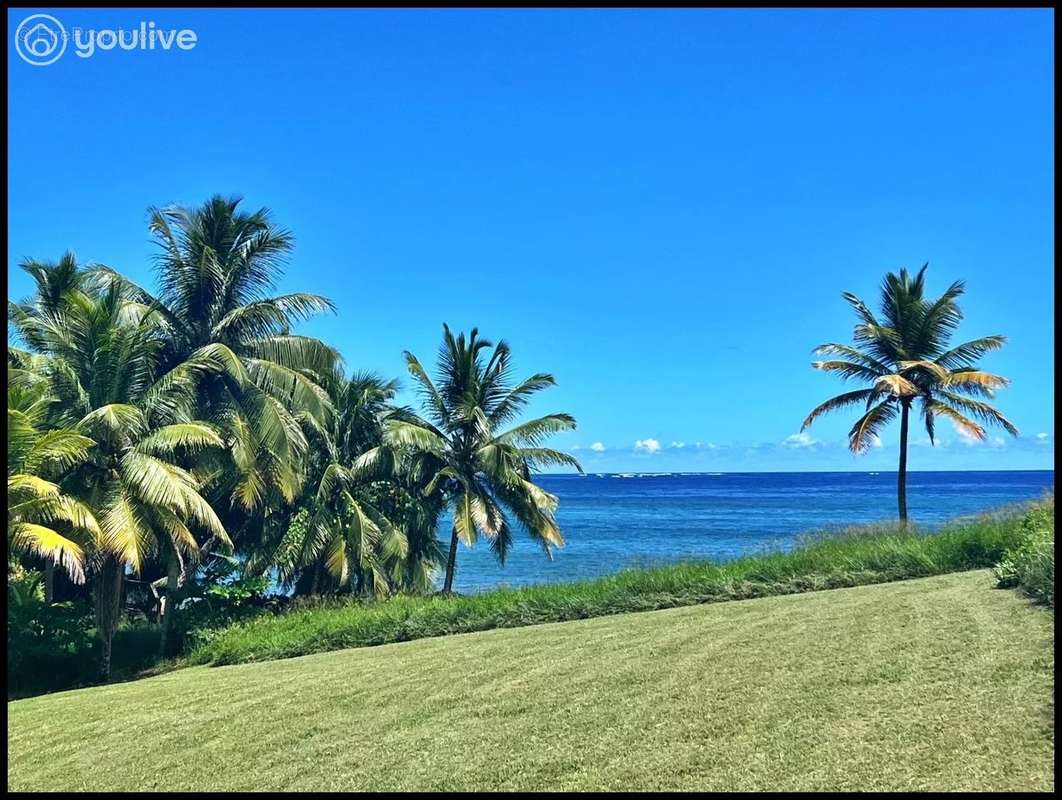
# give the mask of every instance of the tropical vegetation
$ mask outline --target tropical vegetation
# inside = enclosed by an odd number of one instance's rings
[[[1055,592],[1055,573],[1054,566],[1055,542],[1054,505],[1046,504],[1025,516],[1022,522],[1020,538],[1006,553],[994,570],[998,586],[1002,588],[1019,588],[1031,598],[1053,607]]]
[[[12,555],[39,559],[45,563],[49,579],[47,600],[51,601],[51,587],[56,564],[78,583],[84,583],[88,542],[99,533],[99,527],[91,511],[71,495],[64,493],[58,484],[48,479],[49,475],[59,475],[87,459],[93,440],[71,428],[55,427],[45,430],[49,411],[54,406],[55,398],[45,393],[40,380],[34,373],[19,369],[9,356],[8,413],[7,431],[8,451],[8,550]]]
[[[548,548],[564,542],[553,515],[557,500],[533,483],[536,466],[575,461],[542,445],[549,433],[575,426],[569,414],[555,414],[496,433],[494,427],[517,422],[528,395],[554,382],[545,373],[510,386],[511,354],[502,342],[484,365],[485,340],[443,332],[454,363],[444,363],[440,392],[428,397],[430,422],[396,403],[397,382],[359,371],[347,376],[336,349],[295,329],[312,315],[335,311],[332,302],[317,294],[274,292],[295,247],[292,234],[275,223],[268,209],[246,211],[239,199],[214,196],[198,207],[149,208],[149,231],[156,245],[155,289],[144,288],[110,266],[79,263],[71,252],[52,263],[29,259],[20,265],[35,283],[33,296],[8,305],[8,506],[9,600],[20,599],[25,629],[43,637],[45,613],[36,601],[91,606],[100,677],[109,677],[115,633],[136,620],[156,627],[158,655],[169,656],[181,648],[189,627],[178,620],[181,611],[207,625],[232,621],[257,603],[241,603],[273,584],[295,598],[346,594],[365,597],[434,592],[443,554],[435,531],[449,509],[456,515],[453,528],[470,545],[481,531],[503,559],[512,533],[503,506]],[[436,391],[414,358],[407,355],[413,377],[424,390]],[[444,589],[452,590],[453,547]]]
[[[149,558],[162,558],[171,574],[183,556],[195,558],[202,535],[231,547],[231,542],[217,514],[200,492],[207,479],[200,469],[185,462],[199,450],[222,447],[223,441],[211,425],[196,419],[191,370],[183,362],[164,372],[159,369],[159,344],[151,311],[127,304],[114,286],[97,291],[88,288],[87,275],[69,254],[56,264],[26,263],[25,268],[39,281],[36,301],[10,306],[10,317],[21,339],[35,352],[13,352],[22,367],[34,368],[48,400],[56,397],[60,424],[70,425],[82,438],[88,454],[72,465],[64,479],[67,491],[89,510],[77,526],[94,530],[94,586],[97,632],[101,642],[101,673],[109,675],[111,641],[119,620],[124,570],[139,576]],[[84,572],[72,569],[73,557],[57,560],[77,580]]]
[[[809,539],[793,552],[633,571],[586,582],[453,596],[460,549],[482,541],[504,563],[517,534],[527,534],[548,557],[565,543],[556,515],[559,500],[535,482],[538,471],[558,467],[582,470],[576,458],[549,445],[550,436],[575,428],[574,417],[561,411],[528,418],[528,404],[556,382],[546,371],[519,378],[509,344],[444,328],[433,374],[412,353],[403,356],[420,408],[400,405],[398,380],[347,367],[334,347],[297,331],[300,324],[335,307],[317,293],[276,291],[294,251],[294,237],[265,209],[247,210],[239,199],[214,196],[197,207],[149,208],[149,232],[156,246],[154,287],[141,286],[110,266],[80,263],[69,251],[53,263],[28,258],[20,265],[34,282],[33,295],[8,306],[8,604],[9,690],[22,694],[177,667],[262,660],[458,633],[864,584],[996,566],[1001,584],[1019,585],[1046,602],[1047,575],[1053,583],[1053,546],[1048,558],[1042,526],[1023,521],[1024,510],[957,523],[929,536],[906,527],[905,473],[909,410],[918,402],[930,438],[937,418],[948,418],[973,438],[986,435],[982,423],[1017,429],[985,400],[1007,380],[977,367],[979,357],[1003,345],[1002,335],[950,345],[960,319],[961,281],[936,299],[925,296],[924,270],[885,277],[880,320],[854,295],[844,294],[859,316],[854,345],[823,344],[817,368],[871,384],[823,403],[805,419],[858,403],[867,409],[850,433],[852,450],[862,451],[892,417],[901,418],[900,528],[863,529]]]
[[[827,343],[815,348],[815,354],[834,357],[812,363],[813,368],[871,385],[835,396],[813,409],[801,424],[803,432],[822,414],[861,405],[864,411],[848,432],[849,447],[853,453],[864,453],[877,442],[884,427],[899,415],[898,515],[902,522],[908,519],[906,487],[910,411],[916,406],[931,444],[935,442],[935,424],[938,417],[950,421],[961,434],[977,441],[986,439],[985,425],[996,425],[1015,437],[1019,430],[985,399],[992,399],[996,390],[1010,383],[1004,377],[979,369],[976,362],[986,353],[1001,349],[1007,340],[1001,335],[988,335],[952,346],[950,340],[964,316],[957,301],[965,290],[964,281],[955,281],[937,298],[926,297],[925,282],[926,264],[912,277],[905,268],[885,276],[880,291],[880,317],[874,314],[863,300],[848,291],[841,294],[859,318],[853,333],[854,345]]]
[[[509,511],[548,554],[564,543],[554,516],[558,499],[535,484],[532,479],[534,469],[546,466],[567,466],[582,470],[576,458],[542,444],[549,435],[576,427],[573,416],[562,413],[548,414],[503,431],[497,429],[516,420],[533,394],[556,383],[552,375],[540,372],[513,385],[510,347],[503,341],[497,344],[486,360],[483,355],[493,346],[473,328],[467,342],[463,333],[455,337],[445,324],[436,386],[413,353],[404,353],[408,369],[421,393],[428,416],[395,416],[387,421],[381,445],[365,452],[356,464],[359,470],[372,470],[382,463],[393,465],[406,450],[408,473],[423,484],[426,497],[438,497],[450,508],[453,519],[442,592],[452,592],[459,541],[471,547],[482,534],[499,560],[503,563],[512,541],[512,527],[505,512]]]

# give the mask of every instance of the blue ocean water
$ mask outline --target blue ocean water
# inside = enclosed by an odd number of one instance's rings
[[[788,548],[799,533],[826,528],[896,519],[896,472],[864,473],[788,473],[569,475],[543,475],[536,482],[559,497],[558,520],[566,540],[565,548],[555,551],[552,562],[522,531],[515,532],[515,543],[504,566],[499,565],[485,541],[459,551],[454,589],[468,593],[504,585],[512,586],[583,579],[614,573],[625,567],[666,563],[696,558],[726,559],[771,548]],[[952,518],[994,509],[1007,504],[1038,498],[1054,484],[1054,471],[914,472],[908,475],[908,516],[922,528],[930,528]],[[449,520],[439,537],[448,542]]]

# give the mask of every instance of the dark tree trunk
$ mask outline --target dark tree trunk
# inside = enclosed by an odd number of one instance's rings
[[[319,558],[314,566],[313,577],[310,589],[310,595],[315,597],[318,593],[322,570],[322,564]]]
[[[899,464],[898,473],[898,503],[899,517],[902,525],[906,526],[908,518],[906,496],[907,460],[908,434],[910,401],[906,399],[900,401],[902,406],[901,417]]]
[[[54,602],[55,576],[55,564],[50,560],[46,560],[44,567],[44,583],[45,601],[48,605]]]
[[[105,680],[109,679],[111,668],[111,654],[113,637],[120,617],[122,596],[123,566],[112,556],[106,556],[97,578],[95,604],[97,631],[101,644],[100,675]]]
[[[443,591],[444,594],[451,594],[456,564],[456,557],[458,545],[458,534],[456,525],[453,526],[451,540],[446,569]]]
[[[168,655],[171,645],[172,627],[176,612],[176,595],[179,588],[181,568],[180,560],[175,550],[171,549],[167,561],[167,577],[166,590],[162,604],[161,632],[159,654],[164,657]]]

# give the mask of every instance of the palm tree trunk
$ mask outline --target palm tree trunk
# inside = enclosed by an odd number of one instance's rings
[[[455,524],[452,529],[452,534],[446,569],[443,591],[444,594],[451,594],[456,564],[456,556],[458,545],[458,532]]]
[[[906,491],[908,434],[910,401],[905,399],[900,402],[902,406],[901,417],[899,467],[898,472],[898,502],[899,518],[902,525],[906,526],[908,517],[907,512]]]
[[[54,600],[55,574],[55,564],[50,560],[46,560],[44,567],[44,582],[45,602],[50,605]]]
[[[97,635],[101,642],[100,676],[105,680],[110,679],[111,657],[113,637],[120,617],[123,574],[123,566],[112,556],[107,556],[99,572],[95,595],[95,604]]]
[[[167,561],[167,578],[166,591],[162,603],[161,635],[159,652],[162,657],[168,655],[169,651],[172,627],[176,611],[176,594],[179,588],[180,576],[180,561],[176,551],[171,549]]]
[[[315,597],[318,593],[318,589],[322,572],[322,565],[320,559],[318,559],[315,564],[312,581],[310,589],[310,595]]]

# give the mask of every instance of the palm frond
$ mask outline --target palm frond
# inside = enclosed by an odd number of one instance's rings
[[[813,368],[826,372],[839,374],[843,379],[859,378],[870,381],[876,381],[880,376],[879,372],[860,363],[838,360],[812,362]]]
[[[78,429],[94,440],[104,439],[111,441],[139,437],[147,427],[142,410],[135,406],[121,403],[111,403],[99,407],[88,413],[78,424]]]
[[[1006,378],[979,370],[967,368],[961,368],[953,371],[947,379],[942,384],[949,389],[991,398],[994,394],[995,390],[1009,385],[1010,381]]]
[[[548,466],[558,466],[575,468],[580,474],[584,472],[579,460],[567,453],[550,448],[538,447],[522,447],[517,449],[517,456],[533,470]]]
[[[224,443],[217,431],[211,426],[202,422],[188,422],[168,425],[158,428],[139,442],[136,449],[143,453],[159,455],[169,455],[182,451],[193,453],[206,448],[222,447]]]
[[[413,447],[419,450],[428,452],[441,457],[446,452],[446,442],[439,432],[423,425],[399,420],[391,420],[384,427],[383,436],[386,444],[396,447]]]
[[[309,319],[318,314],[328,312],[335,313],[336,309],[331,300],[320,295],[299,292],[255,301],[235,307],[221,318],[213,327],[211,335],[221,341],[233,342],[254,341],[281,335],[301,321]]]
[[[957,431],[980,441],[985,439],[986,433],[982,427],[951,406],[938,400],[934,400],[931,404],[931,408],[934,415],[946,417],[952,422]]]
[[[531,446],[536,446],[549,436],[555,433],[576,429],[575,419],[570,414],[562,413],[555,413],[525,422],[513,428],[497,437],[499,442],[514,444],[525,444]]]
[[[946,368],[951,369],[959,367],[975,362],[987,353],[1001,349],[1006,342],[1006,337],[1001,335],[992,335],[968,341],[954,347],[937,356],[936,362]]]
[[[879,377],[875,383],[875,389],[879,392],[885,393],[886,392],[890,393],[897,397],[910,397],[918,395],[920,392],[919,387],[900,374],[891,374]]]
[[[824,414],[863,402],[877,393],[875,389],[863,389],[841,394],[824,402],[810,412],[801,425],[801,432],[807,429],[816,419]]]
[[[1019,431],[1000,411],[989,404],[968,398],[946,390],[940,390],[939,395],[947,400],[948,404],[954,408],[971,415],[976,419],[984,423],[998,425],[1011,435],[1016,437],[1020,435]]]
[[[884,426],[894,418],[897,412],[896,402],[894,398],[890,398],[875,405],[864,414],[853,426],[849,433],[849,448],[854,453],[865,453],[874,443]]]
[[[9,526],[9,545],[14,552],[24,552],[52,562],[66,573],[75,584],[83,584],[85,579],[85,554],[83,548],[76,542],[64,536],[53,529],[33,522],[16,522]]]

